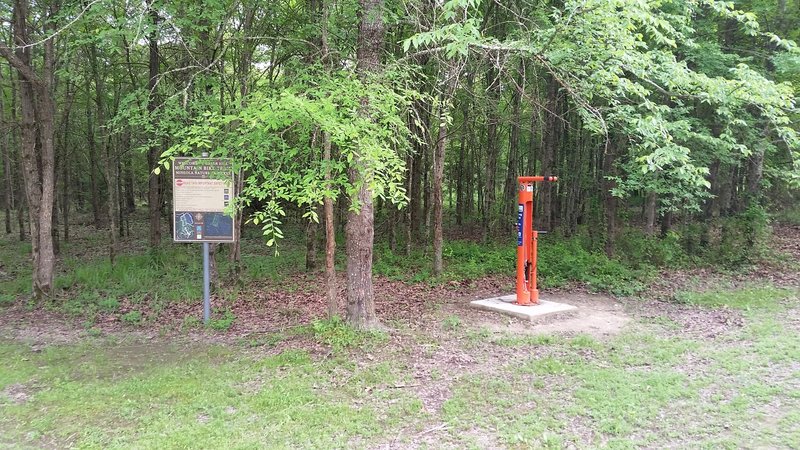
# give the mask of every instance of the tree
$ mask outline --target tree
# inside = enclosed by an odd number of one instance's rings
[[[39,12],[45,17],[43,33],[41,70],[37,73],[33,58],[32,46],[37,45],[31,37],[28,21],[30,12],[27,0],[15,0],[13,8],[14,50],[0,42],[0,53],[17,72],[22,115],[21,134],[23,177],[30,219],[33,263],[32,289],[33,297],[37,300],[50,295],[53,282],[55,259],[52,233],[55,186],[54,116],[55,110],[52,90],[55,74],[55,17],[59,11],[55,4],[43,5],[44,10]]]

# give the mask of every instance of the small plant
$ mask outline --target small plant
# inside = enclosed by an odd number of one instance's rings
[[[216,319],[211,319],[208,324],[209,328],[218,331],[228,331],[232,326],[236,318],[236,316],[229,310],[225,310],[220,318]],[[219,310],[214,312],[219,313]]]
[[[0,294],[0,306],[11,306],[15,301],[15,296],[10,294]]]
[[[114,297],[108,297],[101,300],[98,304],[99,310],[107,312],[113,312],[119,309],[119,301]]]
[[[312,323],[308,329],[313,337],[320,342],[330,346],[336,351],[340,351],[346,348],[360,346],[369,343],[374,343],[387,340],[386,333],[371,331],[365,332],[357,330],[347,324],[339,316],[334,316],[333,318],[325,320],[317,320]]]
[[[277,333],[271,333],[263,336],[252,336],[242,342],[242,345],[253,348],[265,346],[270,348],[275,346],[284,340],[283,336]]]
[[[458,316],[452,315],[443,320],[443,326],[445,330],[454,331],[460,328],[462,324],[461,320]]]
[[[129,325],[138,325],[142,323],[143,317],[141,311],[137,310],[133,310],[121,316],[121,320],[125,323]]]
[[[91,337],[98,337],[102,336],[102,332],[100,329],[93,327],[86,329],[88,335]]]
[[[192,316],[188,316],[184,318],[184,319],[182,327],[185,329],[198,328],[200,327],[202,323],[200,319],[198,317]]]

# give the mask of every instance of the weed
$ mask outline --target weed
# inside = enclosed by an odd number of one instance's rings
[[[10,294],[0,293],[0,306],[10,306],[15,302],[16,298],[15,296]]]
[[[102,330],[99,329],[94,327],[91,327],[86,330],[88,335],[91,337],[99,337],[103,335]]]
[[[119,309],[119,301],[114,297],[108,297],[99,301],[98,306],[101,311],[109,312],[113,312]]]
[[[232,326],[236,318],[236,317],[231,310],[227,309],[221,313],[221,317],[214,319],[210,319],[208,325],[212,329],[218,331],[228,331]],[[219,315],[220,311],[216,310],[214,314]]]
[[[349,348],[382,343],[388,340],[386,333],[375,331],[363,331],[357,330],[346,323],[338,316],[334,316],[333,318],[324,320],[314,320],[310,326],[301,328],[300,331],[304,331],[310,334],[318,341],[333,348],[337,352]]]
[[[193,316],[186,316],[183,321],[182,326],[183,329],[199,328],[202,324],[202,322],[200,318]]]
[[[141,311],[137,310],[133,310],[127,313],[126,313],[121,316],[121,320],[125,323],[129,325],[140,325],[143,320],[143,315]]]
[[[269,333],[262,336],[250,336],[242,340],[242,344],[248,347],[252,348],[265,346],[270,348],[275,346],[286,338],[282,335],[277,333]]]
[[[461,319],[458,316],[452,315],[443,320],[443,328],[446,330],[454,331],[459,329],[462,325]]]

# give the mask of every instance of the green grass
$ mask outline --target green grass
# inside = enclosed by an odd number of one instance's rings
[[[340,317],[335,316],[331,319],[315,320],[310,325],[297,327],[293,331],[293,333],[310,336],[320,343],[330,347],[336,352],[357,347],[364,348],[372,348],[388,342],[388,335],[384,332],[371,330],[367,331],[363,331],[355,329],[343,321]]]
[[[560,337],[545,335],[474,335],[496,345],[530,349],[535,355],[521,362],[512,362],[499,373],[472,375],[462,378],[443,407],[443,417],[456,433],[467,433],[477,423],[482,424],[478,433],[494,435],[501,446],[545,448],[561,448],[566,446],[626,448],[695,446],[709,448],[738,448],[742,446],[766,448],[785,447],[793,448],[800,445],[797,410],[800,406],[800,371],[795,367],[800,358],[800,335],[789,328],[784,313],[800,306],[796,292],[767,286],[751,286],[744,289],[684,294],[707,307],[725,306],[743,309],[747,314],[746,324],[712,340],[699,340],[675,332],[673,327],[664,328],[660,321],[636,322],[619,335],[608,340],[600,340],[587,335]],[[761,300],[745,302],[753,297]]]
[[[319,321],[287,333],[250,337],[233,346],[89,337],[70,345],[50,346],[36,352],[18,341],[0,341],[0,446],[111,448],[143,447],[148,448],[332,448],[414,443],[413,438],[430,430],[442,430],[429,435],[433,446],[539,448],[639,448],[643,447],[768,448],[800,446],[798,427],[800,404],[800,339],[793,321],[800,304],[796,291],[753,285],[738,289],[682,294],[694,304],[708,308],[738,308],[744,321],[712,339],[685,334],[674,319],[634,321],[620,334],[606,339],[587,335],[530,335],[491,332],[453,314],[439,319],[441,326],[429,332],[407,330],[419,345],[394,347],[386,334],[357,332],[338,319]],[[419,363],[443,356],[425,350],[424,343],[444,340],[470,354],[480,365],[453,366],[446,357],[430,369],[430,379],[419,379]],[[285,340],[300,333],[336,350],[324,357],[315,357]],[[439,395],[443,402],[431,412],[422,406]],[[485,358],[499,349],[506,361]],[[286,346],[280,354],[268,354],[278,345]],[[358,358],[365,351],[376,356]]]
[[[712,308],[726,307],[744,310],[755,310],[775,312],[785,309],[784,301],[797,297],[797,292],[790,289],[767,286],[754,285],[732,290],[718,289],[700,292],[681,292],[676,295],[676,300],[689,304]]]
[[[316,361],[303,351],[289,351],[269,357],[244,357],[220,347],[141,346],[138,351],[151,355],[148,360],[132,361],[126,347],[99,343],[52,347],[39,354],[32,354],[24,345],[2,341],[0,351],[4,363],[0,371],[0,393],[13,389],[26,392],[26,400],[18,403],[0,394],[0,445],[57,446],[73,445],[88,448],[228,448],[346,447],[351,442],[362,442],[401,425],[405,415],[419,411],[420,405],[397,390],[384,390],[355,402],[357,395],[393,381],[392,366],[386,363],[363,367],[343,364],[339,361]]]

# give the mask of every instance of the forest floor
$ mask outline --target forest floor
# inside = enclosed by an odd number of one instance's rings
[[[199,325],[197,301],[157,301],[173,292],[191,298],[195,288],[176,282],[142,299],[101,288],[112,280],[119,286],[147,283],[142,272],[129,266],[132,279],[87,269],[102,255],[102,234],[82,229],[64,249],[58,305],[31,305],[18,295],[0,294],[0,446],[30,448],[434,448],[739,447],[800,448],[800,225],[777,226],[771,241],[774,257],[733,273],[705,269],[666,270],[636,297],[614,297],[574,284],[544,291],[541,297],[579,306],[576,312],[531,323],[470,308],[468,301],[513,291],[512,274],[436,283],[411,283],[376,277],[377,312],[389,331],[359,334],[337,321],[319,320],[325,309],[320,276],[288,270],[285,276],[269,278],[266,272],[281,272],[286,266],[264,265],[252,280],[215,299],[219,307],[210,330]],[[20,276],[27,247],[10,237],[1,239],[0,285],[10,291]],[[134,239],[125,242],[127,254],[140,254],[147,243]],[[154,271],[189,263],[181,252]],[[287,251],[283,264],[299,266],[303,261]],[[99,287],[78,292],[75,285]]]

